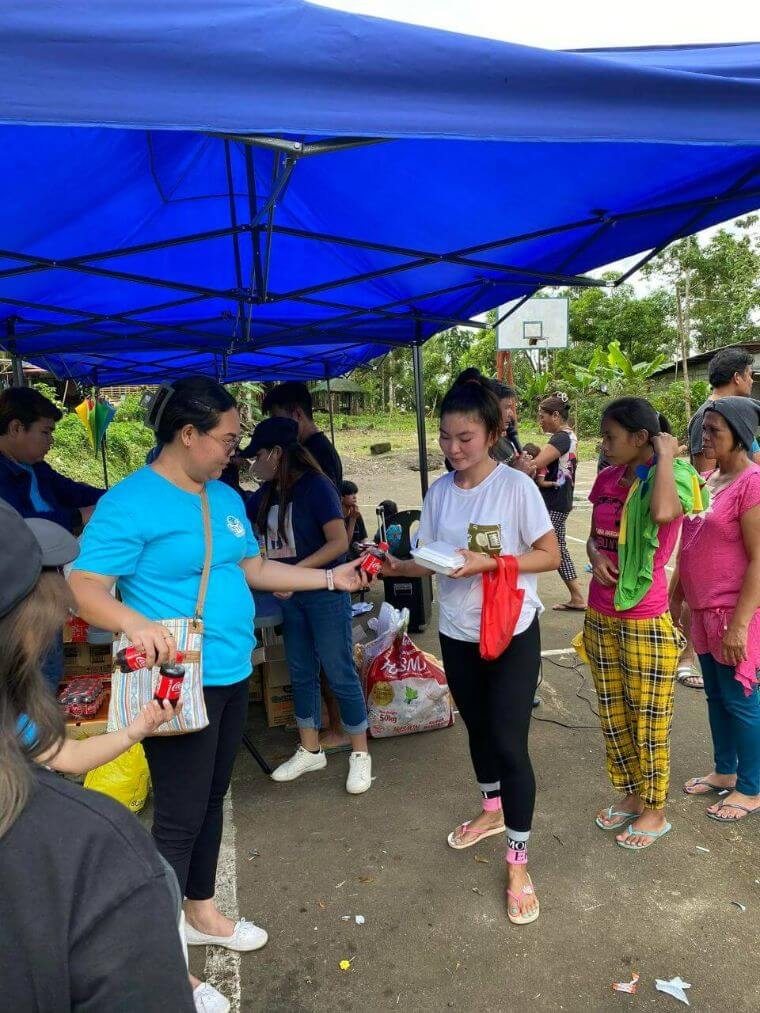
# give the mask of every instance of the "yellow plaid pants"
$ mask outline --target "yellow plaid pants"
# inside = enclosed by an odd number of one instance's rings
[[[622,792],[639,794],[647,807],[657,809],[664,808],[669,786],[670,764],[670,737],[678,660],[685,645],[685,638],[675,627],[669,613],[647,619],[625,619],[607,616],[587,608],[584,627],[584,643],[598,696],[600,718],[605,742],[607,770],[613,786]]]

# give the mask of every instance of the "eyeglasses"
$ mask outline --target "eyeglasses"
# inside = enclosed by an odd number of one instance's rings
[[[202,435],[209,437],[219,444],[225,452],[227,456],[232,456],[239,447],[243,437],[230,438],[222,439],[209,432],[204,432]]]

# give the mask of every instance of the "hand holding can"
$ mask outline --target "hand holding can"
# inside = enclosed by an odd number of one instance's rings
[[[382,571],[384,562],[388,551],[388,544],[385,542],[381,542],[376,546],[372,546],[367,549],[367,554],[360,564],[360,569],[370,577],[375,577]]]

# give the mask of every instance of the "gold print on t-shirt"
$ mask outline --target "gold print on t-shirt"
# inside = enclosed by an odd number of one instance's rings
[[[480,525],[471,523],[468,528],[468,550],[486,555],[497,556],[501,554],[501,534],[500,525]]]

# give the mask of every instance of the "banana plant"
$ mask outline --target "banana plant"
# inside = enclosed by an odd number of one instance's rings
[[[520,393],[524,401],[532,406],[537,405],[539,401],[546,396],[552,385],[557,383],[556,379],[547,373],[536,373],[529,378],[526,383],[522,385]]]
[[[583,393],[595,390],[607,390],[616,383],[623,381],[629,384],[643,383],[657,371],[667,360],[665,355],[660,354],[652,360],[635,363],[624,353],[618,341],[611,341],[605,350],[600,347],[596,348],[587,367],[574,367],[575,385]]]
[[[621,379],[633,382],[646,380],[654,374],[667,360],[665,355],[659,354],[652,360],[635,363],[623,352],[618,341],[611,341],[608,346],[607,358],[611,367],[619,372]]]

